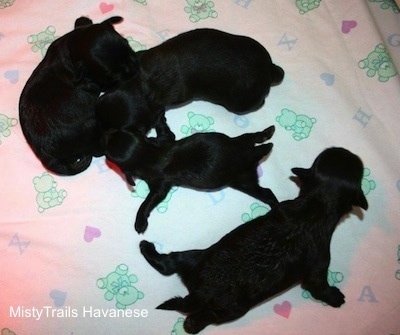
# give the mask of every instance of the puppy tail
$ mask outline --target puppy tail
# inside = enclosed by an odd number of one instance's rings
[[[201,309],[201,307],[195,299],[193,299],[191,295],[189,295],[184,298],[180,297],[175,297],[166,301],[158,306],[156,309],[171,310],[175,310],[184,313],[192,313]]]
[[[274,64],[273,63],[272,78],[272,85],[276,85],[280,84],[283,80],[284,76],[284,71],[281,67]]]

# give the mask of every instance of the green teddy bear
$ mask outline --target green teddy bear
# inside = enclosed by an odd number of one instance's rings
[[[214,2],[207,0],[186,0],[189,6],[184,7],[185,12],[189,14],[190,14],[189,18],[191,22],[195,23],[202,19],[212,18],[216,18],[218,16],[217,12],[213,9],[215,5]]]
[[[4,137],[7,137],[11,135],[11,132],[9,128],[14,126],[18,123],[17,119],[13,118],[10,118],[3,114],[0,114],[0,135]],[[2,142],[0,139],[0,144],[2,144]]]
[[[57,38],[55,35],[56,29],[52,26],[48,26],[45,31],[43,31],[35,35],[34,34],[29,36],[28,37],[28,42],[29,44],[33,44],[32,48],[31,48],[33,52],[37,52],[40,50],[41,53],[43,57],[44,57],[50,44]]]
[[[319,7],[321,0],[296,0],[296,5],[299,10],[300,14],[304,14],[310,11]]]
[[[183,125],[180,129],[181,131],[185,136],[189,136],[195,133],[208,132],[212,132],[215,130],[209,127],[214,124],[214,119],[201,114],[197,114],[191,111],[187,114],[189,121],[189,126],[185,125]]]
[[[3,328],[1,331],[1,335],[16,335],[14,332],[7,328]]]
[[[138,300],[144,298],[144,294],[135,288],[132,284],[139,282],[137,278],[134,274],[128,275],[128,266],[124,264],[121,264],[116,267],[115,271],[111,272],[105,277],[97,280],[97,286],[101,289],[106,289],[104,296],[106,300],[111,301],[115,296],[116,302],[116,307],[119,309],[126,309],[126,307],[133,304]]]
[[[283,109],[280,115],[276,117],[276,121],[284,128],[289,131],[293,131],[292,137],[296,140],[299,141],[309,137],[311,131],[313,126],[316,122],[316,118],[311,118],[305,115],[300,114],[296,114],[296,113],[288,109]]]
[[[246,213],[242,214],[241,218],[243,222],[248,222],[256,218],[266,214],[269,210],[269,208],[265,206],[261,205],[256,202],[250,206],[251,213]]]
[[[400,11],[397,5],[394,0],[369,0],[369,2],[374,2],[381,3],[380,8],[385,10],[390,9],[392,9],[395,14],[399,13]]]
[[[366,177],[369,177],[371,173],[371,172],[368,168],[364,168],[364,170],[362,182],[361,187],[364,194],[365,195],[367,195],[370,191],[375,189],[376,188],[376,184],[375,181],[367,179]]]
[[[57,187],[57,183],[49,173],[45,172],[40,176],[38,176],[33,179],[34,188],[38,193],[36,197],[36,201],[38,205],[38,210],[41,214],[45,210],[62,204],[68,193],[63,189],[58,191],[56,188]]]
[[[179,317],[173,328],[173,329],[170,334],[171,335],[185,335],[187,334],[183,327],[184,321],[185,319],[183,317]]]
[[[0,9],[4,9],[8,7],[12,6],[15,0],[0,0]]]
[[[148,185],[145,181],[141,180],[140,179],[137,183],[136,181],[135,190],[130,194],[134,197],[136,197],[144,199],[146,198],[150,191]],[[159,213],[164,213],[167,211],[169,202],[172,197],[172,194],[179,188],[177,187],[172,187],[166,197],[162,202],[158,204],[156,208]]]
[[[395,76],[397,73],[395,66],[389,54],[382,43],[377,45],[373,51],[364,59],[362,59],[357,65],[362,69],[367,69],[367,77],[373,77],[377,74],[379,82],[387,82],[390,78]]]
[[[136,52],[146,50],[146,46],[135,40],[130,36],[125,39],[127,40],[130,47]]]
[[[342,273],[340,272],[334,272],[328,269],[328,271],[327,280],[330,286],[334,286],[334,285],[343,281],[344,277]],[[302,297],[306,299],[310,299],[313,301],[321,303],[326,306],[328,305],[324,302],[317,300],[313,298],[309,291],[303,290]]]

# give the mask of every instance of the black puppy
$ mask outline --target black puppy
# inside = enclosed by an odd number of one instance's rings
[[[113,17],[99,24],[92,24],[92,20],[85,18],[76,19],[74,30],[59,38],[51,44],[44,58],[35,69],[26,84],[21,94],[19,105],[19,116],[22,130],[27,141],[44,166],[48,169],[59,174],[72,175],[81,172],[89,166],[93,156],[104,154],[99,142],[100,137],[95,116],[95,105],[99,95],[102,91],[135,75],[138,68],[137,58],[127,41],[115,31],[112,25],[121,21],[122,17]]]
[[[335,228],[339,220],[352,210],[352,206],[359,206],[366,210],[368,206],[367,201],[361,189],[361,181],[363,173],[363,164],[357,156],[342,148],[332,148],[320,153],[310,169],[295,168],[291,171],[297,174],[302,184],[299,197],[293,200],[281,202],[265,215],[240,226],[207,249],[159,254],[152,243],[143,240],[140,245],[142,254],[153,267],[164,275],[178,274],[190,293],[184,298],[178,297],[168,300],[156,308],[162,309],[175,310],[188,314],[183,327],[189,333],[197,333],[210,324],[219,324],[240,318],[254,306],[299,282],[317,299],[321,300],[334,307],[339,307],[345,302],[344,296],[338,288],[329,286],[327,279],[327,272],[330,261],[330,241]]]
[[[273,63],[267,50],[258,42],[248,37],[235,35],[212,29],[197,29],[179,35],[166,41],[160,45],[146,51],[138,52],[140,67],[139,77],[131,80],[114,89],[109,91],[100,98],[97,108],[98,117],[104,131],[111,128],[118,129],[131,126],[143,132],[155,127],[159,137],[169,139],[175,137],[168,127],[163,116],[166,108],[189,102],[195,99],[204,100],[224,106],[228,110],[235,113],[244,113],[258,109],[262,106],[271,86],[280,83],[284,76],[284,70]]]
[[[256,143],[262,143],[271,138],[274,132],[274,127],[272,126],[263,131],[231,138],[221,133],[198,133],[175,142],[170,142],[156,145],[142,134],[122,130],[111,132],[106,140],[106,157],[118,166],[126,174],[128,182],[134,185],[133,176],[145,180],[148,184],[150,192],[138,210],[135,224],[135,228],[138,233],[142,233],[146,230],[150,213],[167,195],[172,186],[184,186],[202,190],[213,190],[228,186],[248,194],[272,206],[278,202],[276,198],[270,189],[260,187],[258,183],[257,166],[260,160],[269,153],[272,148],[272,143],[255,146]]]

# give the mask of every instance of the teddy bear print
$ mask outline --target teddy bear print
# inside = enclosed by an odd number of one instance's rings
[[[283,109],[280,115],[276,117],[276,121],[283,127],[287,130],[293,132],[292,137],[297,141],[303,140],[309,136],[313,126],[316,122],[316,118],[311,118],[305,115],[300,114],[296,114],[295,112],[288,109]]]
[[[171,335],[187,335],[187,334],[183,327],[184,321],[185,319],[183,317],[179,317],[173,328],[173,329],[170,334]]]
[[[299,10],[300,14],[304,14],[310,11],[319,7],[321,0],[296,0],[296,5]]]
[[[57,183],[49,173],[45,172],[40,176],[36,176],[33,180],[34,187],[37,192],[36,201],[38,205],[38,210],[41,214],[47,209],[57,206],[62,204],[67,195],[67,193],[64,189],[60,190],[56,190]]]
[[[130,36],[129,36],[126,38],[128,42],[130,47],[136,52],[144,50],[146,50],[146,46],[135,40]]]
[[[384,10],[391,9],[395,13],[399,13],[400,11],[394,0],[367,0],[370,2],[374,2],[381,3],[380,8]]]
[[[250,213],[246,213],[242,214],[241,218],[244,223],[248,222],[258,217],[266,214],[269,210],[269,209],[267,206],[258,204],[257,201],[250,206]]]
[[[145,199],[149,193],[150,191],[148,185],[145,181],[141,180],[137,181],[135,186],[135,190],[131,193],[132,197]],[[168,208],[168,204],[173,194],[179,188],[175,186],[171,188],[171,189],[164,200],[156,206],[156,210],[161,214],[166,212]]]
[[[32,46],[31,48],[33,52],[37,52],[40,51],[42,55],[42,57],[44,57],[50,44],[57,38],[55,35],[56,30],[54,26],[48,26],[45,31],[43,31],[35,35],[34,34],[29,36],[28,39],[28,43],[33,45]]]
[[[0,9],[2,9],[12,6],[15,0],[0,0]]]
[[[215,130],[209,127],[214,124],[214,119],[211,117],[206,116],[201,114],[197,114],[191,111],[187,114],[189,121],[189,125],[183,125],[180,129],[182,133],[186,136],[189,136],[195,133],[209,132],[213,132]]]
[[[333,286],[338,283],[342,282],[344,278],[344,275],[340,272],[335,272],[328,269],[328,272],[327,279],[330,286]],[[324,302],[314,299],[308,290],[303,290],[302,297],[306,299],[309,299],[313,301],[318,302],[326,306],[328,305]]]
[[[185,12],[189,14],[190,14],[189,19],[190,21],[194,23],[199,21],[200,20],[210,18],[215,18],[218,16],[217,12],[213,9],[215,5],[213,1],[205,0],[186,0],[189,6],[184,7]]]
[[[11,134],[11,132],[9,128],[14,126],[18,123],[17,119],[13,118],[10,118],[3,114],[0,114],[0,144],[2,144],[1,137],[1,136],[6,137],[10,136]]]
[[[143,5],[147,5],[147,1],[145,0],[134,0],[134,1],[139,3]]]
[[[138,278],[133,274],[128,275],[128,266],[124,264],[121,264],[116,267],[115,271],[111,272],[105,277],[97,280],[97,287],[106,290],[104,297],[107,301],[112,301],[115,297],[116,303],[116,308],[121,309],[126,309],[126,307],[131,305],[135,303],[138,299],[143,299],[144,295],[141,291],[138,290],[132,285],[138,282]]]
[[[1,331],[1,335],[16,335],[14,332],[7,328],[3,328]]]
[[[358,66],[362,69],[367,69],[367,76],[372,78],[377,75],[379,82],[387,82],[390,78],[395,76],[397,73],[395,66],[389,54],[382,43],[376,46],[375,48],[366,58],[359,61]]]
[[[364,168],[364,170],[362,182],[361,186],[363,191],[364,195],[366,195],[376,188],[376,184],[375,181],[366,178],[370,176],[371,172],[368,168]]]

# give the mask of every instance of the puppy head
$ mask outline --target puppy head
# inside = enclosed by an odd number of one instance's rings
[[[136,133],[125,130],[119,130],[111,129],[104,134],[105,146],[105,154],[107,158],[112,162],[119,166],[122,170],[126,169],[129,170],[131,162],[138,158],[143,148],[144,142],[141,135]]]
[[[358,206],[366,210],[368,209],[368,204],[361,188],[361,183],[363,175],[363,164],[360,158],[344,148],[329,148],[322,152],[316,159],[310,169],[298,168],[293,168],[292,172],[298,176],[302,184],[301,189],[301,194],[322,184],[342,189],[347,196],[349,204],[353,206]]]
[[[82,172],[90,166],[93,156],[99,156],[104,155],[104,150],[101,148],[99,140],[100,136],[94,121],[90,120],[77,127],[67,127],[57,130],[57,134],[47,139],[46,144],[40,151],[39,156],[43,164],[48,170],[61,175],[74,175]]]
[[[86,20],[82,19],[81,22],[76,23],[77,27],[73,32],[69,41],[70,45],[69,49],[76,76],[75,83],[88,90],[92,90],[94,85],[95,89],[105,90],[123,81],[133,77],[137,74],[139,68],[137,56],[129,45],[128,41],[115,31],[112,25],[119,22],[123,19],[117,16],[106,20],[99,24],[91,24]]]

